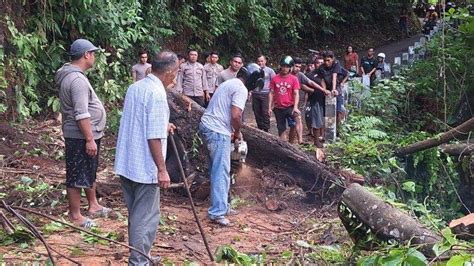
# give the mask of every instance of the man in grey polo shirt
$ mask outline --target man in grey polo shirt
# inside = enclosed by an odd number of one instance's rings
[[[86,39],[78,39],[71,45],[69,54],[72,61],[63,65],[57,72],[55,76],[55,82],[59,90],[59,96],[63,120],[62,129],[65,140],[66,158],[66,188],[69,205],[69,219],[75,224],[88,228],[96,225],[91,219],[83,216],[80,211],[81,190],[84,189],[89,203],[88,212],[89,216],[106,216],[111,210],[99,205],[96,196],[96,175],[98,164],[100,141],[104,134],[106,119],[106,113],[102,103],[99,99],[85,75],[85,71],[93,67],[95,60],[95,52],[99,49]]]

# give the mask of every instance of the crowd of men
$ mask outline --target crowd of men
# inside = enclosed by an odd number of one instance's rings
[[[342,63],[338,61],[332,51],[322,52],[305,62],[299,57],[293,58],[289,56],[283,57],[276,71],[267,66],[267,59],[264,55],[260,55],[255,58],[258,65],[264,72],[264,83],[261,89],[252,91],[248,97],[251,102],[257,126],[261,130],[269,132],[272,113],[274,113],[279,136],[284,140],[301,143],[303,142],[303,119],[309,132],[314,138],[314,144],[321,149],[324,139],[325,96],[335,96],[337,100],[337,121],[339,122],[343,120],[347,112],[344,102],[345,93],[344,89],[349,77],[358,75],[367,77],[371,84],[378,77],[383,77],[388,70],[384,53],[379,53],[376,57],[373,48],[368,49],[367,55],[360,60],[352,46],[348,46]],[[205,60],[204,65],[198,61],[199,55],[198,50],[192,49],[188,51],[187,59],[180,64],[177,80],[173,87],[177,91],[183,94],[203,107],[207,107],[210,100],[220,84],[230,79],[235,78],[244,61],[243,55],[237,53],[232,55],[226,69],[219,63],[219,54],[214,51],[204,56]],[[136,76],[144,76],[145,72],[144,68],[135,67],[131,70],[135,73],[136,69],[141,69],[143,74],[133,74]],[[141,51],[140,60],[144,57]],[[138,64],[146,65],[146,61]]]
[[[303,67],[303,59],[286,56],[282,58],[276,71],[267,66],[267,59],[263,54],[255,58],[257,63],[250,63],[244,66],[244,57],[240,54],[233,54],[226,69],[219,63],[219,55],[216,51],[209,54],[204,65],[198,62],[198,51],[191,49],[185,58],[170,51],[161,51],[150,60],[147,51],[140,51],[138,63],[132,67],[133,84],[128,88],[125,98],[118,136],[114,167],[115,173],[120,177],[124,198],[128,211],[128,227],[129,245],[140,251],[131,250],[129,265],[145,265],[149,262],[143,254],[149,254],[156,235],[160,212],[160,188],[166,188],[171,184],[165,161],[168,137],[176,128],[170,121],[170,110],[168,106],[166,90],[172,89],[182,93],[190,100],[206,108],[199,125],[198,131],[209,153],[209,174],[211,182],[210,201],[208,216],[211,221],[226,227],[231,223],[227,217],[236,213],[228,203],[230,184],[230,153],[233,144],[243,139],[240,129],[243,122],[243,114],[247,101],[251,99],[258,128],[268,133],[271,123],[271,115],[275,116],[278,133],[282,140],[296,139],[300,144],[303,140],[303,119],[314,139],[314,143],[319,149],[324,141],[324,129],[325,97],[337,97],[338,121],[342,120],[346,112],[343,88],[351,73],[374,76],[384,58],[374,56],[373,48],[360,62],[352,47],[348,47],[343,65],[337,61],[333,52],[325,51],[313,58]],[[99,151],[106,123],[106,111],[84,72],[95,64],[95,54],[99,49],[86,39],[78,39],[72,43],[69,52],[71,60],[58,70],[55,77],[61,105],[63,135],[65,139],[66,179],[67,195],[69,206],[69,219],[75,224],[88,229],[97,225],[92,218],[109,216],[111,210],[99,204],[96,197],[96,175],[99,162]],[[81,192],[84,188],[88,204],[87,216],[81,213]]]

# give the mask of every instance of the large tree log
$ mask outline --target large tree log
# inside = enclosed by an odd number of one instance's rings
[[[281,141],[278,137],[265,132],[258,129],[247,126],[243,126],[242,133],[249,147],[249,152],[247,158],[246,163],[257,168],[270,169],[276,173],[282,173],[294,179],[295,184],[299,186],[304,190],[308,192],[314,192],[322,197],[328,195],[337,197],[341,194],[345,187],[344,178],[340,176],[336,170],[332,169],[317,161],[311,156],[307,154],[298,148],[286,142]],[[198,127],[204,108],[191,101],[191,111],[187,111],[189,99],[176,92],[170,92],[168,96],[168,100],[171,111],[171,122],[177,126],[177,134],[181,139],[188,153],[189,166],[187,170],[187,175],[197,169],[202,175],[207,175],[207,150],[203,145],[197,146],[197,135]],[[199,153],[195,154],[197,148]],[[190,152],[193,149],[195,153]]]
[[[464,138],[468,136],[474,129],[474,118],[471,118],[462,124],[436,137],[418,142],[411,144],[396,151],[396,156],[403,156],[417,152],[423,150],[438,146],[451,140],[457,138]]]
[[[474,143],[470,142],[469,143],[449,144],[444,145],[440,146],[440,150],[441,152],[446,153],[453,156],[458,156],[463,155],[461,156],[469,155],[473,153],[474,153]]]
[[[413,245],[422,245],[420,251],[427,256],[434,257],[435,255],[432,249],[433,245],[440,241],[441,237],[425,227],[407,214],[380,199],[368,191],[358,184],[352,184],[343,192],[341,202],[339,208],[339,215],[344,225],[349,233],[353,233],[355,229],[349,222],[355,217],[348,217],[341,205],[345,206],[350,209],[351,216],[354,215],[357,220],[369,227],[371,231],[380,239],[384,241],[393,239],[401,243],[406,243],[410,242]]]

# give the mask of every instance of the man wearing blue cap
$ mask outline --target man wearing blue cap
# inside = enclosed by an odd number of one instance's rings
[[[72,222],[85,228],[89,228],[96,225],[91,219],[83,216],[80,211],[81,189],[84,189],[89,204],[88,215],[92,217],[105,217],[111,210],[99,205],[96,196],[96,175],[98,164],[100,141],[104,134],[106,119],[106,114],[103,104],[99,99],[84,72],[92,67],[95,61],[95,52],[100,50],[89,41],[84,39],[78,39],[71,44],[69,55],[72,61],[63,65],[57,72],[55,76],[55,82],[59,90],[62,118],[62,130],[65,141],[66,159],[66,178],[67,196],[69,204],[69,217]]]

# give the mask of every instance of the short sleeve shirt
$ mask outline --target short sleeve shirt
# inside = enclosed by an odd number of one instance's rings
[[[125,99],[118,136],[114,169],[116,174],[138,183],[147,184],[157,184],[158,169],[154,161],[148,145],[148,140],[153,139],[160,139],[163,158],[166,158],[168,130],[170,111],[168,105],[165,88],[160,80],[151,73],[147,77],[133,84],[128,88]]]
[[[322,104],[324,104],[325,99],[325,95],[321,90],[317,89],[315,89],[315,91],[311,94],[309,96],[309,98],[308,98],[312,106],[315,102],[318,102]],[[320,72],[316,69],[307,74],[308,78],[314,82],[320,85],[321,85],[322,81],[322,79],[318,73]]]
[[[151,68],[151,64],[147,63],[144,64],[138,63],[132,67],[132,72],[136,74],[136,81],[138,81],[146,77],[148,69],[149,69]]]
[[[332,66],[328,68],[325,66],[320,67],[318,71],[321,78],[325,81],[327,90],[332,90],[333,86],[332,81],[332,76],[335,72],[337,74],[336,85],[336,89],[340,91],[340,83],[347,74],[347,71],[342,68],[339,62],[335,61]]]
[[[375,68],[377,64],[377,60],[375,57],[369,58],[365,56],[365,57],[362,58],[361,63],[361,67],[365,70],[363,71],[367,74]]]
[[[294,102],[295,100],[294,95],[294,91],[300,89],[300,85],[297,77],[291,74],[284,76],[278,74],[271,80],[270,85],[270,89],[273,93],[274,106],[279,109],[282,109],[294,106]]]
[[[248,91],[241,79],[233,78],[222,83],[215,92],[208,105],[201,119],[202,124],[209,129],[215,132],[229,136],[231,136],[233,129],[231,125],[231,112],[232,106],[237,107],[243,111],[247,100]]]
[[[223,67],[219,64],[211,64],[209,63],[204,65],[204,69],[207,81],[208,89],[207,89],[209,93],[214,93],[215,90],[217,86],[217,80],[219,73],[223,71]]]
[[[236,77],[237,73],[238,72],[234,72],[229,68],[226,69],[219,73],[217,81],[217,85],[219,85],[228,80]]]
[[[308,85],[310,83],[310,79],[303,73],[302,72],[298,72],[296,75],[296,77],[297,77],[301,87],[301,85]]]

